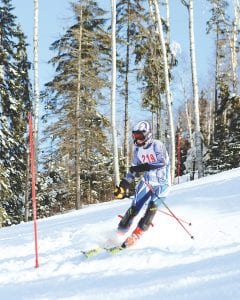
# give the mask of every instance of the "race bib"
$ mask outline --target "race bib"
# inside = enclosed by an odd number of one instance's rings
[[[157,161],[156,155],[154,151],[153,146],[150,147],[146,149],[142,148],[141,149],[140,147],[137,155],[139,159],[141,162],[142,163],[153,163]]]

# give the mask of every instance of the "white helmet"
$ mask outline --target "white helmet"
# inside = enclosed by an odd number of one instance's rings
[[[152,135],[151,126],[149,122],[147,121],[140,121],[133,127],[132,134],[134,140],[134,144],[135,144],[138,146],[144,146],[152,141]],[[136,141],[141,141],[141,143],[140,143]]]

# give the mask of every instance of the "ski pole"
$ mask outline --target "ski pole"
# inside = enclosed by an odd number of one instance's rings
[[[159,199],[160,199],[160,200],[164,206],[169,212],[176,220],[185,231],[191,238],[192,239],[194,239],[193,235],[189,232],[181,222],[170,209],[162,199],[162,198],[157,195],[152,186],[145,181],[144,182],[151,192]]]
[[[192,225],[191,222],[188,222],[178,217],[177,216],[178,220],[179,220],[184,223],[188,224],[190,227]],[[158,209],[158,211],[171,217],[172,217],[174,216],[162,210]]]

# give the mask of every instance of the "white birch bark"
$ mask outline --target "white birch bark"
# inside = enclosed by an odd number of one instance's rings
[[[213,134],[214,119],[213,114],[214,114],[213,111],[213,107],[212,102],[209,102],[208,111],[209,120],[208,125],[208,127],[207,142],[209,146],[211,142],[211,137]]]
[[[194,29],[193,3],[193,1],[189,0],[187,4],[187,2],[182,0],[182,3],[187,7],[189,15],[189,23],[190,45],[190,50],[191,64],[192,82],[193,94],[194,104],[194,108],[195,130],[195,138],[194,138],[196,153],[196,162],[198,173],[198,178],[202,177],[203,175],[202,149],[202,144],[200,128],[199,106],[199,96],[198,85],[197,76],[196,65],[195,50]]]
[[[120,181],[119,170],[118,147],[117,142],[116,119],[116,0],[111,0],[111,7],[112,17],[111,19],[112,31],[111,35],[112,39],[111,38],[112,44],[112,76],[111,97],[111,122],[112,130],[113,148],[114,166],[114,170],[115,184],[118,185]]]
[[[38,18],[39,13],[39,9],[38,0],[34,0],[34,36],[33,40],[34,44],[34,130],[35,150],[35,169],[37,174],[38,168],[38,137],[39,109],[39,78],[38,63],[39,65],[38,50],[39,43],[38,30],[39,30],[38,26],[39,16]]]
[[[237,93],[237,84],[238,80],[237,71],[237,55],[236,51],[237,39],[238,31],[240,28],[240,4],[239,0],[235,0],[234,3],[234,12],[233,31],[232,45],[231,46],[232,57],[233,75],[233,89],[234,93]]]
[[[76,99],[75,116],[76,121],[75,142],[75,165],[76,187],[76,198],[75,203],[76,209],[80,209],[81,207],[81,189],[80,170],[81,172],[80,163],[80,110],[81,88],[81,62],[82,40],[82,6],[80,6],[79,22],[78,39],[78,59],[77,80],[77,95]]]
[[[125,167],[125,171],[128,172],[129,168],[129,108],[128,110],[129,102],[129,74],[130,54],[130,0],[128,0],[128,12],[127,31],[127,40],[126,53],[126,57],[125,62],[126,66],[125,83],[124,82],[125,88],[125,109],[124,124],[125,122],[124,129],[124,151]]]
[[[153,0],[152,2],[154,5],[155,10],[158,29],[161,46],[162,50],[163,58],[164,71],[165,87],[166,98],[169,122],[169,127],[171,143],[170,155],[171,165],[171,176],[172,182],[174,181],[175,173],[175,135],[173,118],[171,97],[169,79],[169,71],[167,58],[167,54],[163,32],[162,22],[161,20],[159,8],[157,0]],[[151,2],[150,0],[150,4],[151,6]]]
[[[167,41],[170,46],[170,17],[169,4],[169,0],[165,0],[166,12],[166,18],[167,34]]]
[[[185,106],[185,111],[187,120],[187,124],[189,135],[190,146],[192,149],[193,145],[192,129],[191,120],[191,112],[189,111],[189,107],[188,102],[186,99]]]
[[[237,84],[237,68],[236,70],[237,64],[237,56],[236,52],[237,34],[238,36],[237,27],[237,20],[239,17],[239,11],[238,5],[239,7],[239,3],[238,1],[234,1],[233,5],[234,13],[234,17],[232,25],[232,29],[229,23],[226,19],[222,12],[221,16],[222,14],[222,19],[224,22],[226,26],[226,33],[229,43],[230,51],[231,69],[232,73],[233,91],[235,93],[238,91],[236,90]]]

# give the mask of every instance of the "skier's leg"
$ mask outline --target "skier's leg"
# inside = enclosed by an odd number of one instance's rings
[[[144,231],[148,230],[148,229],[151,224],[159,206],[161,205],[163,199],[163,201],[164,201],[169,191],[168,185],[162,185],[156,188],[155,187],[155,192],[151,194],[151,199],[144,215],[140,220],[138,224],[138,227]]]
[[[143,182],[142,181],[136,186],[135,196],[131,206],[126,212],[122,219],[121,220],[118,226],[118,230],[121,231],[125,232],[128,230],[132,223],[134,218],[139,212],[143,206],[146,201],[148,200],[151,195],[149,191],[148,192]]]
[[[154,201],[151,200],[148,205],[148,206],[144,215],[140,220],[138,224],[138,227],[143,231],[147,231],[149,227],[152,223],[154,217],[157,211],[158,206],[157,205]]]
[[[133,219],[137,214],[137,210],[135,206],[131,206],[126,212],[122,219],[121,220],[118,225],[118,230],[120,231],[124,231],[122,232],[129,230],[127,229],[131,226]]]
[[[161,199],[165,199],[167,192],[168,186],[160,186],[156,188],[155,187],[155,192],[150,194],[150,200],[148,206],[144,215],[139,221],[137,226],[131,235],[126,239],[122,245],[122,247],[128,247],[134,245],[138,239],[140,239],[141,235],[147,230],[152,222],[155,215],[159,206],[162,202],[161,203]]]
[[[158,206],[157,205],[153,200],[151,200],[148,205],[148,206],[144,215],[139,221],[137,226],[130,236],[127,238],[123,244],[123,247],[128,247],[135,244],[138,239],[140,239],[141,235],[146,231],[147,231],[157,211]]]

